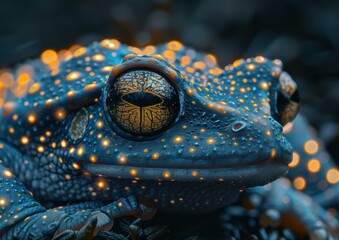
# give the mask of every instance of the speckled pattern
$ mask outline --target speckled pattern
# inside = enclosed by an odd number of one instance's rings
[[[122,45],[116,40],[107,40],[84,47],[77,47],[58,55],[50,51],[40,60],[29,61],[21,66],[22,70],[15,83],[10,77],[0,95],[0,173],[0,227],[1,233],[7,231],[19,234],[21,221],[30,216],[42,216],[39,223],[51,218],[60,225],[62,208],[46,212],[45,206],[55,207],[84,202],[91,202],[79,219],[86,219],[92,210],[114,202],[121,208],[121,198],[138,197],[150,199],[156,203],[160,211],[195,213],[209,212],[227,205],[237,199],[239,193],[248,188],[266,184],[285,175],[289,166],[300,170],[289,175],[296,190],[312,189],[306,192],[312,194],[322,192],[327,189],[333,192],[326,195],[331,202],[338,193],[330,188],[338,182],[338,170],[328,161],[321,162],[322,157],[314,156],[306,165],[297,163],[302,154],[311,155],[317,154],[319,145],[316,140],[304,139],[304,152],[293,151],[290,144],[282,134],[285,123],[285,132],[293,128],[291,123],[298,109],[296,84],[287,73],[282,71],[282,63],[278,60],[272,61],[261,56],[247,59],[240,59],[221,69],[213,55],[197,52],[176,41],[157,46],[148,46],[142,49]],[[108,94],[116,79],[124,75],[137,77],[138,82],[148,79],[147,87],[137,88],[133,79],[124,82],[124,91],[120,94],[122,105],[112,108],[116,102],[109,100]],[[137,101],[143,102],[140,95],[154,98],[146,103],[135,106]],[[121,211],[127,213],[136,207],[130,198],[125,205],[133,206]],[[297,142],[292,130],[290,134],[293,142]],[[68,213],[77,215],[78,207]],[[161,94],[167,88],[173,93]],[[111,114],[122,114],[116,118]],[[177,111],[167,111],[178,107]],[[137,71],[143,74],[132,74]]]

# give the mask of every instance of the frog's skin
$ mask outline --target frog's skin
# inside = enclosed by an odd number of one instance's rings
[[[154,47],[150,46],[142,49],[121,45],[117,40],[105,40],[85,47],[81,47],[46,65],[37,59],[24,65],[30,74],[21,74],[14,86],[7,81],[0,86],[0,234],[5,239],[16,235],[23,239],[29,237],[55,236],[60,233],[80,239],[89,232],[94,235],[100,230],[111,229],[111,218],[132,214],[143,217],[149,209],[141,202],[150,200],[156,203],[159,210],[189,214],[207,212],[223,207],[234,201],[243,190],[264,185],[285,175],[292,158],[292,146],[282,134],[282,125],[292,120],[297,112],[297,94],[296,85],[286,72],[282,72],[282,62],[261,57],[238,60],[224,68],[218,67],[215,57],[197,52],[174,41]],[[303,179],[308,194],[317,194],[322,204],[335,203],[338,171],[330,161],[322,161],[320,171],[309,173],[306,162],[298,165],[290,176],[294,185],[300,190],[304,190]],[[327,223],[323,211],[317,211],[306,218],[297,214],[310,233],[322,235]],[[287,193],[305,208],[313,206],[289,187],[282,187],[281,193]],[[283,207],[275,197],[267,199],[267,209],[283,210],[296,210],[295,206]],[[305,157],[316,157],[320,162],[324,157],[313,151]],[[294,143],[301,134],[294,135],[293,129],[290,134]],[[252,194],[271,192],[267,187]],[[143,111],[136,110],[136,104],[143,105]],[[147,93],[135,95],[142,88]],[[298,117],[295,124],[304,124]],[[148,78],[147,84],[139,84]]]

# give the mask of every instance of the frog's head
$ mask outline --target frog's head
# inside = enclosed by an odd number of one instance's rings
[[[93,136],[101,135],[96,148],[91,141],[83,149],[95,149],[95,154],[89,151],[95,161],[82,162],[89,172],[110,177],[119,177],[131,179],[186,181],[222,181],[239,183],[242,187],[247,187],[265,184],[286,174],[291,157],[291,146],[282,135],[282,125],[292,120],[297,112],[297,96],[296,85],[287,74],[281,71],[281,62],[268,60],[260,57],[254,59],[240,60],[222,70],[218,68],[207,67],[204,61],[193,63],[196,69],[186,66],[171,64],[161,55],[141,56],[130,54],[125,57],[121,64],[114,66],[100,102],[101,107],[87,108],[88,113],[98,117],[88,126],[95,132]],[[205,65],[205,70],[199,69],[200,65]],[[90,154],[87,159],[91,159]]]
[[[30,144],[25,143],[22,149],[31,155],[49,157],[59,165],[64,164],[87,176],[94,176],[97,182],[94,186],[102,190],[129,189],[133,189],[143,196],[161,198],[172,203],[173,193],[178,198],[193,201],[203,209],[207,198],[193,196],[203,188],[200,194],[218,201],[213,208],[225,204],[232,194],[225,194],[226,190],[233,189],[231,192],[268,183],[286,174],[291,157],[292,148],[282,134],[283,125],[292,120],[298,112],[298,95],[295,82],[282,70],[282,64],[279,60],[271,61],[262,57],[237,61],[223,69],[218,67],[215,58],[211,55],[205,55],[184,47],[178,41],[155,47],[150,46],[142,50],[120,45],[115,42],[104,41],[90,47],[76,50],[72,59],[64,61],[54,76],[43,75],[39,81],[31,86],[29,94],[15,103],[4,105],[3,114],[7,122],[5,128],[20,128],[21,134],[9,136],[7,140],[23,146],[22,137],[27,136]],[[213,195],[207,192],[214,186]],[[117,178],[113,185],[107,182]],[[99,189],[89,188],[92,193]],[[13,105],[20,106],[15,109]]]

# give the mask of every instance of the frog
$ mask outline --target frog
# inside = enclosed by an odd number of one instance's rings
[[[292,212],[303,225],[307,233],[315,239],[328,239],[338,227],[337,220],[322,208],[333,206],[338,198],[336,180],[337,169],[332,161],[320,162],[321,156],[314,165],[321,164],[321,171],[313,171],[312,184],[306,184],[308,170],[305,164],[295,164],[297,156],[291,145],[301,135],[307,139],[314,139],[312,134],[299,133],[297,137],[292,133],[308,124],[298,116],[299,96],[297,85],[288,73],[284,71],[280,60],[271,60],[262,56],[237,60],[224,67],[220,67],[215,56],[189,48],[177,41],[140,48],[125,45],[114,39],[105,39],[87,46],[74,47],[58,55],[52,51],[46,52],[48,58],[31,60],[18,67],[17,83],[2,81],[0,92],[0,239],[91,239],[101,231],[110,230],[115,220],[127,216],[134,216],[139,220],[151,219],[157,211],[167,213],[195,215],[218,210],[234,202],[244,193],[248,194],[248,205],[262,209],[264,219],[270,224],[282,225],[281,215]],[[294,127],[288,136],[283,135],[284,129],[293,123]],[[291,167],[295,171],[286,176],[292,180],[282,179]],[[324,181],[320,189],[317,179]],[[314,195],[316,200],[307,197]]]

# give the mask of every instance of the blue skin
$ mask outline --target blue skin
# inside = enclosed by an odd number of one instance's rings
[[[24,240],[30,236],[38,238],[58,236],[73,239],[90,238],[102,230],[110,230],[114,218],[130,215],[149,220],[154,214],[153,205],[160,211],[187,213],[198,213],[209,212],[227,205],[236,200],[241,192],[246,189],[267,184],[285,175],[292,157],[292,146],[282,134],[282,124],[292,121],[297,113],[296,86],[292,79],[283,71],[281,61],[273,61],[260,57],[237,61],[223,69],[218,67],[214,57],[200,53],[174,42],[142,50],[122,45],[116,41],[105,40],[73,52],[71,56],[47,67],[39,59],[28,63],[36,74],[30,80],[6,90],[6,97],[0,112],[0,231],[3,239],[11,239],[14,235]],[[305,210],[317,203],[303,201],[303,194],[296,191],[284,181],[276,181],[274,187],[255,188],[250,191],[250,200],[256,195],[265,200],[262,209],[271,225],[273,209],[281,215],[290,210],[297,212],[297,208],[275,198],[272,189],[300,203]],[[306,184],[306,193],[317,194],[325,207],[336,202],[338,189],[332,190],[335,184],[332,180],[337,170],[331,162],[321,163],[321,170],[313,174],[327,182],[319,192],[316,183]],[[309,235],[326,239],[328,230],[335,232],[336,220],[321,210],[308,215],[297,214]],[[306,176],[308,169],[300,163],[290,175],[292,180],[300,176]],[[321,195],[325,189],[330,189],[334,194],[326,194],[326,201]],[[299,179],[293,184],[300,190],[304,190]],[[331,180],[325,180],[329,170],[332,175]],[[143,95],[130,95],[144,90]],[[135,107],[143,103],[143,110]],[[296,139],[291,131],[292,141]],[[296,124],[302,121],[297,118]]]

